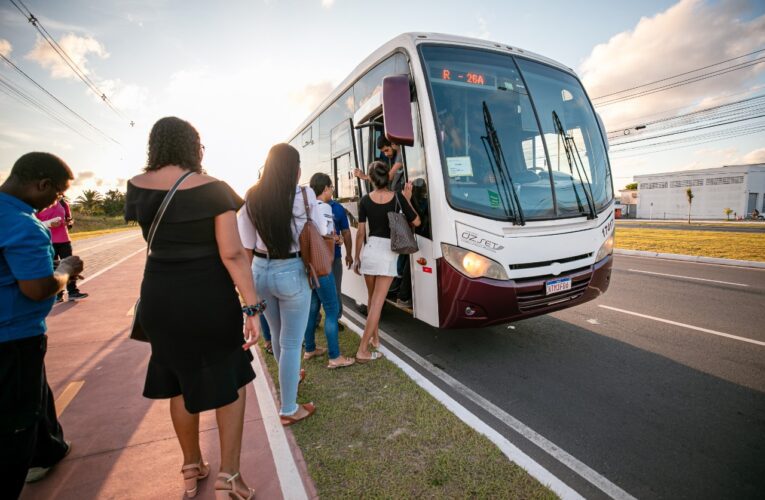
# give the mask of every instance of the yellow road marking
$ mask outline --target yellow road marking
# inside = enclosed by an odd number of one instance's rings
[[[56,400],[55,402],[57,417],[60,417],[63,412],[71,402],[80,390],[84,384],[84,381],[74,381],[69,383],[65,389]]]

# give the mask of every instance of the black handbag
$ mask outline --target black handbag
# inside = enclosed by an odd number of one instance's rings
[[[175,183],[168,192],[159,207],[150,227],[147,239],[147,259],[151,252],[151,246],[158,226],[169,204],[175,193],[182,183],[195,172],[189,171],[181,176]],[[139,308],[141,299],[139,295],[133,310],[133,318],[129,338],[135,340],[149,343],[149,339],[138,320]]]
[[[416,239],[412,229],[404,213],[401,212],[401,207],[399,202],[398,193],[393,193],[396,200],[396,211],[387,213],[390,230],[391,251],[400,254],[412,254],[418,252],[418,247]]]

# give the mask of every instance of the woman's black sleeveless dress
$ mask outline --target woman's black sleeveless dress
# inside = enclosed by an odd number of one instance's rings
[[[220,258],[215,236],[214,217],[228,211],[237,211],[244,202],[225,182],[215,181],[196,187],[177,191],[159,224],[146,265],[141,290],[141,304],[137,318],[150,340],[152,352],[145,382],[144,397],[161,400],[183,394],[186,408],[191,414],[227,405],[238,398],[237,390],[255,378],[251,365],[252,353],[243,350],[243,316],[234,283]],[[157,210],[168,191],[141,188],[128,183],[125,213],[125,219],[138,221],[145,239]]]

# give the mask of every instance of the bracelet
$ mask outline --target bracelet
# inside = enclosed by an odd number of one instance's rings
[[[254,305],[247,305],[242,307],[242,312],[247,315],[251,317],[255,315],[263,312],[266,308],[266,301],[265,299]]]

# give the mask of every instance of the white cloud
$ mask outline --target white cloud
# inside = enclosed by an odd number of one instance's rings
[[[324,8],[328,9],[334,6],[335,2],[335,0],[321,0],[321,4]]]
[[[750,164],[765,163],[765,148],[760,148],[747,153],[743,158],[743,163]]]
[[[330,94],[334,87],[332,83],[328,81],[324,81],[307,85],[300,89],[289,93],[289,98],[292,103],[304,109],[306,115],[316,109],[323,100]]]
[[[101,80],[97,82],[99,88],[119,110],[126,111],[139,110],[145,108],[147,104],[149,93],[148,89],[134,84],[127,84],[118,79],[114,80]],[[92,94],[94,98],[100,100],[95,94]]]
[[[579,71],[590,95],[596,97],[712,64],[760,49],[765,43],[765,15],[744,22],[739,17],[746,0],[705,4],[702,0],[682,0],[676,5],[650,18],[642,18],[634,29],[617,34],[606,43],[596,46],[580,66]],[[765,63],[648,96],[598,108],[608,129],[633,124],[635,120],[645,115],[675,109],[696,109],[703,102],[708,105],[722,95],[749,89],[753,86],[753,78],[765,70]],[[742,58],[731,63],[746,61]]]
[[[71,33],[62,37],[58,42],[61,47],[85,75],[90,75],[91,71],[88,67],[88,55],[93,54],[101,58],[110,57],[103,44],[92,37],[81,37]],[[44,39],[38,36],[35,46],[25,57],[40,64],[44,68],[49,69],[52,77],[62,79],[67,78],[78,79],[76,75],[63,59]]]
[[[12,50],[12,45],[8,40],[0,38],[0,52],[3,56],[8,57],[10,54]]]
[[[95,178],[95,172],[91,171],[82,171],[84,172],[79,172],[75,174],[75,178],[72,184],[73,187],[82,186],[88,181]]]

